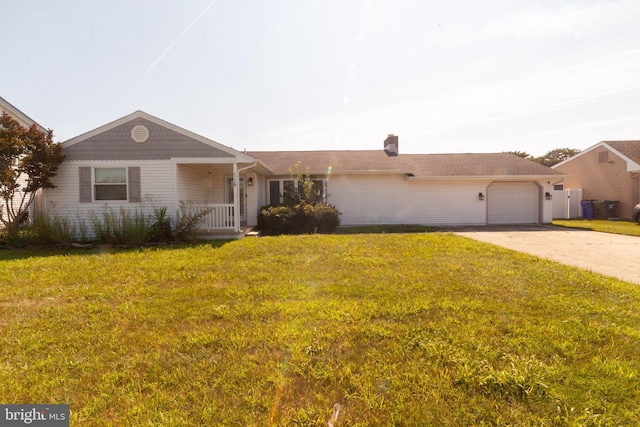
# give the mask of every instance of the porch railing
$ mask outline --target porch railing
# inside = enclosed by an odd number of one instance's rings
[[[201,227],[200,228],[204,230],[231,230],[235,229],[235,225],[234,204],[207,204],[206,207],[209,208],[209,212],[204,219]]]

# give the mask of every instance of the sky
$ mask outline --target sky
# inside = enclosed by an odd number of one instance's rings
[[[0,0],[3,25],[0,95],[42,125],[53,130],[57,141],[64,141],[140,110],[235,149],[253,151],[292,150],[351,150],[382,149],[387,134],[399,135],[399,153],[453,153],[521,151],[537,156],[557,148],[585,149],[603,140],[640,139],[640,7],[639,0],[503,0],[320,0],[122,0],[98,1]]]

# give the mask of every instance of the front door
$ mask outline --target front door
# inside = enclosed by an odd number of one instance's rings
[[[239,204],[240,214],[240,218],[241,222],[246,221],[245,214],[245,181],[243,177],[240,177],[239,182],[239,194],[240,200]],[[233,178],[229,177],[227,180],[227,193],[226,197],[227,203],[234,203],[234,197]]]

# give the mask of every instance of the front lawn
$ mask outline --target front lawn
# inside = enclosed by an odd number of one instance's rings
[[[635,236],[640,236],[640,226],[637,222],[623,221],[599,220],[584,220],[576,219],[572,220],[554,219],[552,224],[564,227],[585,229],[594,231]]]
[[[640,425],[640,287],[450,234],[422,234],[372,234],[250,238],[227,243],[108,252],[93,251],[64,253],[0,251],[0,403],[69,403],[71,408],[71,425],[225,425],[260,426],[277,425],[326,426],[332,417],[337,426],[422,425]]]

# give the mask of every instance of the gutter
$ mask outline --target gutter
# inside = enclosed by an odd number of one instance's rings
[[[241,168],[240,168],[236,171],[239,173],[245,170],[247,170],[253,168],[258,165],[258,161],[254,161],[254,163],[248,166]]]

